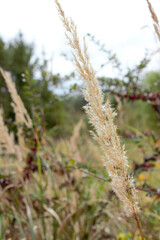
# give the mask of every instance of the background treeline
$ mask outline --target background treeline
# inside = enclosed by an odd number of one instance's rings
[[[80,88],[77,83],[70,87],[70,91],[64,95],[62,90],[60,95],[56,95],[53,90],[53,86],[55,88],[74,77],[73,73],[69,76],[61,77],[60,74],[54,75],[49,71],[48,62],[45,58],[45,53],[42,60],[35,56],[35,48],[34,44],[27,43],[24,39],[21,33],[13,40],[5,43],[2,37],[0,39],[0,66],[5,70],[9,71],[16,85],[18,92],[30,114],[33,114],[33,110],[35,109],[39,117],[39,121],[43,121],[42,125],[49,130],[58,136],[64,136],[71,133],[72,129],[72,125],[76,122],[83,113],[83,106],[86,104],[80,92]],[[150,60],[146,55],[139,64],[132,69],[127,69],[125,73],[119,75],[122,77],[116,79],[108,78],[104,76],[99,78],[104,91],[111,96],[115,108],[117,104],[115,97],[116,96],[120,97],[124,102],[126,98],[129,100],[125,105],[127,118],[130,124],[143,130],[145,130],[148,126],[153,129],[158,129],[159,111],[159,106],[156,107],[156,104],[151,104],[157,99],[158,101],[158,95],[154,95],[151,93],[159,93],[160,89],[160,72],[150,72],[145,75],[143,73]],[[0,75],[0,103],[3,107],[5,117],[8,121],[13,119],[13,112],[10,103],[10,97],[3,79]],[[121,65],[115,54],[101,47],[101,51],[105,51],[107,63],[109,62],[121,72]],[[95,44],[100,44],[95,41],[94,37],[89,36]],[[105,63],[100,66],[105,68]],[[73,118],[69,118],[71,114]]]
[[[53,240],[64,240],[68,239],[81,240],[100,240],[104,239],[113,240],[141,240],[140,235],[135,222],[133,218],[127,218],[123,211],[122,206],[108,182],[112,181],[100,160],[102,153],[100,148],[91,137],[88,131],[92,129],[82,107],[86,104],[80,90],[83,86],[76,75],[72,73],[68,76],[54,75],[50,72],[45,54],[40,58],[36,57],[34,44],[27,43],[21,33],[15,39],[7,42],[0,38],[0,66],[10,74],[16,86],[17,91],[10,80],[10,86],[15,95],[19,94],[22,100],[17,101],[17,106],[21,106],[22,112],[18,112],[13,106],[14,98],[8,91],[7,78],[1,68],[0,83],[0,193],[1,198],[0,205],[0,239]],[[139,215],[142,231],[147,240],[159,240],[160,232],[160,188],[159,184],[160,154],[160,71],[145,73],[150,60],[149,56],[145,55],[141,61],[131,68],[122,69],[122,66],[115,53],[106,49],[92,36],[88,35],[91,41],[95,43],[106,55],[106,62],[102,64],[101,68],[107,68],[110,63],[119,73],[117,78],[110,78],[104,75],[98,78],[106,97],[110,98],[111,102],[117,113],[116,122],[121,141],[125,143],[130,169],[130,173],[134,175],[135,186],[139,191],[139,204],[142,210]],[[23,113],[22,101],[28,112],[33,126],[29,128],[23,118]],[[61,89],[69,79],[76,80],[73,85],[68,84],[68,89],[64,93]],[[56,87],[60,94],[56,94]],[[21,120],[16,116],[22,116]]]

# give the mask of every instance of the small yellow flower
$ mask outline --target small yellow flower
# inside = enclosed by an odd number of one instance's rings
[[[142,173],[138,175],[138,180],[142,181],[149,180],[149,175],[147,174],[143,175],[145,174]]]
[[[117,236],[117,240],[128,240],[128,239],[124,233],[120,232]],[[132,233],[128,232],[128,234],[127,232],[128,236],[132,238]]]

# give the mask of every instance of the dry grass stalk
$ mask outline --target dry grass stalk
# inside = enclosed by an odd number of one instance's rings
[[[82,126],[83,121],[82,120],[81,118],[78,123],[75,125],[74,129],[73,134],[70,139],[68,143],[68,145],[70,157],[71,158],[75,160],[77,161],[75,162],[81,162],[81,157],[78,149],[77,142],[80,136],[80,130]]]
[[[154,23],[153,24],[155,31],[160,42],[160,27],[158,19],[156,13],[155,13],[153,8],[152,7],[151,2],[150,4],[149,0],[146,0],[148,5],[148,7],[152,17]]]
[[[14,154],[15,152],[15,148],[14,141],[12,135],[9,134],[8,129],[4,123],[3,116],[2,118],[3,114],[3,111],[0,107],[0,147],[3,147],[1,148],[5,147],[7,155],[8,154]]]
[[[19,146],[15,144],[14,137],[13,133],[9,133],[8,130],[8,129],[4,122],[3,117],[3,111],[0,107],[0,149],[3,150],[1,149],[5,148],[5,153],[8,154],[12,154],[16,155],[16,156],[18,160],[18,161],[22,161],[22,153]]]
[[[112,108],[108,99],[104,104],[104,97],[97,80],[92,66],[90,62],[87,50],[87,47],[84,38],[84,49],[81,48],[76,26],[71,18],[70,21],[65,15],[58,1],[59,0],[55,0],[57,8],[66,31],[65,35],[68,41],[68,44],[71,46],[75,64],[80,75],[84,81],[86,85],[86,90],[83,90],[83,93],[88,104],[84,107],[89,117],[90,122],[93,126],[96,132],[92,132],[94,137],[100,145],[104,152],[103,161],[105,165],[112,180],[112,187],[115,192],[119,198],[124,204],[124,210],[128,216],[135,215],[139,210],[136,198],[136,191],[134,185],[132,176],[128,176],[128,162],[124,148],[124,146],[121,146],[120,139],[117,133],[117,128],[114,123],[114,119],[116,115],[115,111]],[[132,202],[130,199],[131,196]]]
[[[6,83],[8,90],[10,93],[11,97],[13,101],[12,105],[16,116],[16,122],[21,124],[25,124],[28,128],[32,128],[32,122],[24,105],[20,97],[17,92],[16,87],[14,83],[8,73],[5,71],[0,67],[0,71]]]
[[[18,160],[18,161],[22,161],[22,154],[21,150],[19,146],[15,144],[14,140],[14,136],[13,133],[9,133],[8,130],[8,129],[5,124],[3,118],[3,111],[0,107],[0,147],[1,151],[4,147],[5,150],[5,153],[8,154],[12,154],[16,155],[16,156]]]
[[[5,81],[9,92],[11,96],[13,102],[11,104],[14,110],[16,123],[17,123],[17,133],[19,145],[21,149],[21,151],[25,154],[27,150],[25,146],[25,142],[23,136],[23,131],[21,125],[25,124],[28,128],[32,128],[32,121],[21,99],[17,92],[16,87],[9,74],[0,67],[0,71]]]

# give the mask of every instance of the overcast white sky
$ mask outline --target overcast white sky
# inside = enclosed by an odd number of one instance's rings
[[[103,43],[105,43],[107,49],[115,51],[125,67],[135,65],[144,56],[146,48],[150,50],[155,50],[158,46],[153,28],[152,21],[147,5],[146,0],[59,0],[67,15],[73,18],[78,27],[79,31],[82,36],[88,33],[92,34]],[[53,73],[59,72],[63,74],[67,74],[74,70],[74,68],[71,62],[65,60],[61,55],[62,52],[67,53],[70,59],[70,50],[66,43],[64,35],[63,28],[55,7],[54,0],[0,0],[0,7],[1,11],[0,18],[0,35],[6,40],[13,39],[20,30],[23,33],[26,40],[30,42],[34,42],[36,46],[36,54],[40,55],[43,49],[46,53],[48,59],[53,58]],[[89,50],[93,64],[95,69],[99,69],[100,65],[105,61],[105,54],[98,52],[94,46],[88,42]],[[148,69],[160,69],[160,60],[158,56],[155,56]],[[150,0],[158,17],[160,18],[160,0]],[[112,70],[108,67],[98,74],[105,74],[106,76],[113,75]]]

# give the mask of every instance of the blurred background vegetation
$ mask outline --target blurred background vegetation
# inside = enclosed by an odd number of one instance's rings
[[[21,33],[13,40],[8,42],[4,42],[3,38],[0,38],[0,65],[4,70],[9,71],[16,85],[17,90],[30,114],[31,114],[33,107],[39,108],[39,113],[45,123],[47,130],[55,129],[55,134],[60,135],[66,131],[66,135],[72,131],[66,128],[73,125],[83,113],[83,107],[85,103],[81,94],[80,88],[83,87],[82,83],[77,81],[74,73],[68,76],[61,77],[60,74],[54,75],[48,70],[48,63],[45,57],[45,52],[42,60],[35,56],[34,45],[25,41]],[[125,103],[126,113],[129,122],[133,127],[137,127],[141,130],[147,130],[149,127],[155,130],[159,128],[159,106],[157,102],[159,101],[160,81],[160,72],[148,72],[144,74],[146,68],[150,60],[146,55],[140,63],[132,69],[128,68],[125,74],[121,74],[119,79],[109,78],[103,76],[98,78],[104,91],[111,96],[114,107],[118,105],[115,96],[117,96]],[[0,102],[5,110],[5,117],[13,119],[13,115],[9,100],[10,98],[2,76],[0,76]],[[111,61],[114,66],[120,70],[120,64],[115,54],[110,51],[103,49],[106,54],[106,62]],[[63,93],[63,90],[57,95],[54,90],[72,78],[75,78],[75,84],[71,85],[68,85],[68,93]],[[35,97],[35,102],[32,101],[33,94]],[[60,131],[62,125],[63,127],[63,132]],[[69,118],[70,114],[72,114],[72,119]],[[102,69],[106,64],[102,64]],[[68,121],[71,121],[71,125]]]

